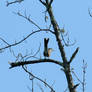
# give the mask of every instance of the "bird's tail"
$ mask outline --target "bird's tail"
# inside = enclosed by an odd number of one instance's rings
[[[44,56],[47,56],[48,52],[48,46],[49,38],[44,38]]]

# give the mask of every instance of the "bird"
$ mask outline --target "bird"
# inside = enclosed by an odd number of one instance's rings
[[[54,50],[52,48],[48,48],[48,46],[49,38],[44,38],[44,52],[43,53],[45,58],[48,57],[52,56],[51,55],[51,52]]]

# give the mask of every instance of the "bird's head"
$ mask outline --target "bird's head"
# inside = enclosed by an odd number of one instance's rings
[[[50,53],[55,50],[51,49],[53,48],[48,48],[48,52]]]

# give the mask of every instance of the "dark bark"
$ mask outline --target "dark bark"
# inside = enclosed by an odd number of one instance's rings
[[[26,61],[12,62],[9,62],[10,66],[11,64],[10,68],[15,68],[13,67],[21,66],[25,65],[30,64],[43,63],[48,63],[46,62],[53,63],[57,64],[61,66],[62,66],[64,65],[60,62],[55,60],[49,59],[42,59],[38,60],[34,60]]]
[[[50,17],[51,23],[55,32],[56,39],[58,43],[58,45],[61,55],[63,62],[63,66],[65,75],[67,80],[69,91],[70,92],[76,92],[76,88],[75,90],[74,85],[72,75],[70,69],[70,64],[69,64],[67,59],[66,56],[65,51],[63,45],[59,36],[60,34],[60,29],[57,22],[54,17],[52,10],[52,7],[48,5],[46,5],[46,8],[48,13]]]

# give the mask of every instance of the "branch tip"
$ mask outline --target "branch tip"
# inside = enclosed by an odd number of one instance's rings
[[[49,6],[50,5],[51,7],[51,5],[53,1],[54,0],[50,0]]]
[[[76,55],[79,50],[79,47],[77,47],[75,51],[72,55],[70,59],[69,63],[71,63],[73,59],[74,59]]]
[[[79,85],[81,83],[77,83],[79,84],[74,85],[73,89],[76,89]]]
[[[41,0],[39,0],[42,4],[46,6],[46,3]]]

